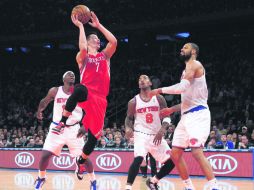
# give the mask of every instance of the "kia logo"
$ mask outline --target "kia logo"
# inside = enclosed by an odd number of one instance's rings
[[[207,158],[209,161],[213,169],[215,174],[227,174],[232,172],[237,168],[238,164],[237,160],[231,156],[223,154],[214,154],[216,155],[212,155]]]
[[[69,190],[74,189],[75,183],[75,181],[73,177],[69,175],[63,174],[59,174],[61,175],[57,175],[53,177],[52,182],[53,189],[58,190],[68,189]]]
[[[160,190],[175,190],[175,184],[172,182],[168,180],[163,179],[161,180],[160,181]]]
[[[27,167],[31,166],[34,162],[34,157],[31,153],[27,152],[21,152],[17,154],[15,158],[15,162],[18,166],[23,167]]]
[[[19,173],[15,175],[14,179],[16,186],[23,187],[31,187],[34,183],[34,178],[31,174],[27,173]]]
[[[111,190],[117,190],[121,189],[121,181],[115,177],[111,176],[104,176],[106,177],[101,177],[97,179],[97,184],[99,189],[108,190],[108,189]]]
[[[121,164],[121,159],[118,155],[111,153],[106,153],[102,154],[96,158],[96,163],[99,168],[105,170],[114,170],[118,168]]]
[[[218,181],[217,184],[219,188],[219,189],[224,190],[238,190],[238,187],[233,185],[234,184],[232,184],[225,182]],[[205,184],[204,188],[202,189],[205,190],[210,190],[210,185],[209,184]]]
[[[74,159],[71,157],[69,153],[61,153],[59,157],[54,156],[53,159],[53,163],[56,167],[64,169],[72,167],[74,163]]]

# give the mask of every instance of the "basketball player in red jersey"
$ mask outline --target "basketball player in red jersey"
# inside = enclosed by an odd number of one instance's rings
[[[117,44],[117,38],[101,24],[94,12],[91,12],[91,22],[88,23],[93,27],[98,29],[105,37],[109,41],[105,48],[101,52],[97,51],[100,49],[100,40],[96,34],[91,34],[86,37],[85,31],[83,25],[76,16],[72,16],[72,21],[79,29],[79,51],[76,58],[80,71],[80,77],[81,83],[75,86],[74,91],[67,101],[60,124],[56,127],[60,130],[64,127],[67,119],[78,103],[80,107],[85,110],[86,115],[83,120],[83,124],[88,132],[88,141],[84,146],[82,155],[76,160],[77,166],[77,177],[81,180],[83,177],[84,167],[90,175],[91,185],[91,189],[95,190],[96,182],[91,162],[88,157],[94,149],[98,138],[101,136],[104,123],[104,118],[106,110],[107,104],[106,98],[109,92],[110,78],[110,59],[116,50]]]

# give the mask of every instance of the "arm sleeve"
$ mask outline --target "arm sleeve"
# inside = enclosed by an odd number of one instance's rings
[[[162,93],[167,94],[180,94],[182,93],[189,88],[190,84],[189,80],[185,79],[182,79],[180,83],[167,87],[163,87],[162,89]]]

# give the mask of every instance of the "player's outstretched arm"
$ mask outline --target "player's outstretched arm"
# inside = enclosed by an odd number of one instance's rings
[[[133,136],[134,120],[135,111],[136,103],[135,99],[133,99],[135,98],[131,99],[128,103],[127,115],[125,119],[125,135],[127,139],[131,138]]]
[[[115,53],[117,45],[117,40],[115,36],[99,22],[99,20],[96,15],[92,10],[91,13],[91,21],[93,21],[88,23],[93,27],[97,28],[105,37],[108,41],[108,43],[105,49],[103,50],[106,55],[108,59],[111,58],[114,53]]]
[[[72,18],[72,22],[79,28],[79,50],[80,50],[76,57],[76,60],[79,66],[80,68],[84,62],[85,57],[86,59],[87,53],[87,43],[86,36],[84,28],[84,25],[79,21],[77,16],[73,15],[72,14],[71,20]]]
[[[48,94],[40,101],[37,111],[37,119],[42,120],[43,118],[42,112],[43,112],[51,101],[54,100],[55,97],[57,93],[58,89],[58,87],[52,87],[48,92]]]
[[[180,83],[178,83],[174,85],[167,87],[160,88],[152,90],[149,94],[150,98],[151,97],[155,95],[163,93],[164,94],[181,94],[187,90],[190,86],[191,82],[194,78],[197,71],[202,70],[202,71],[204,70],[202,65],[197,63],[195,63],[191,65],[189,64],[187,64],[185,70],[185,74],[183,78],[181,79]]]

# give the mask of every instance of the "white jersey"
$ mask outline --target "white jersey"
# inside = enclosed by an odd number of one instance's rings
[[[181,112],[183,113],[199,105],[202,105],[208,108],[207,101],[208,97],[208,93],[205,75],[205,71],[204,73],[201,77],[197,78],[195,78],[190,82],[190,86],[185,92],[181,94]],[[183,71],[182,78],[184,77],[185,73],[185,71]]]
[[[136,102],[136,109],[134,126],[134,130],[148,134],[157,134],[161,127],[161,121],[159,115],[160,110],[160,106],[156,96],[152,97],[150,101],[146,102],[142,100],[139,94],[135,96]]]
[[[65,107],[66,102],[70,95],[66,94],[63,90],[63,86],[60,86],[59,88],[58,86],[58,90],[54,100],[53,117],[53,122],[59,123],[60,119],[62,118],[62,114]],[[67,125],[72,125],[77,123],[81,121],[83,115],[82,108],[81,108],[77,106],[76,107],[71,114],[66,122]]]

